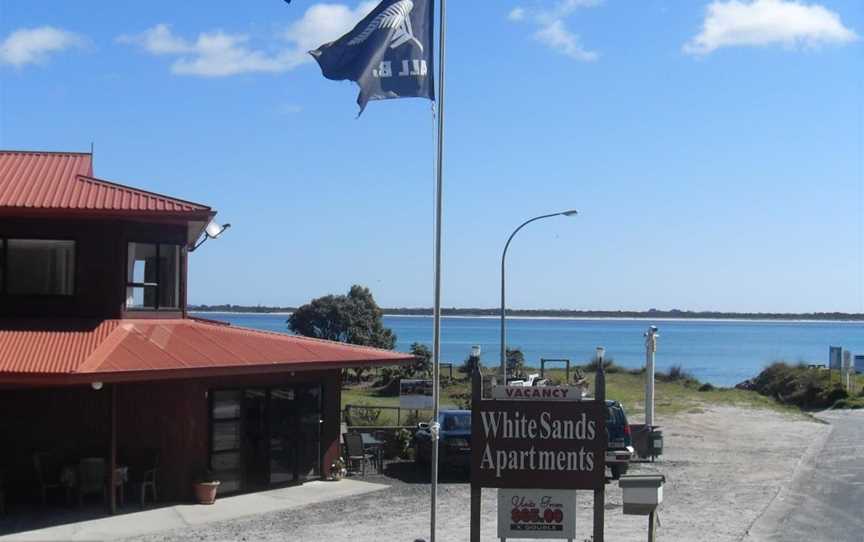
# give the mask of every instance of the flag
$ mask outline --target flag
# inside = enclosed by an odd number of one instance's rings
[[[419,97],[434,100],[433,67],[433,0],[384,0],[349,32],[335,41],[323,45],[309,53],[316,59],[325,77],[332,80],[353,80],[360,86],[360,92],[357,100],[361,114],[369,101],[409,97]]]

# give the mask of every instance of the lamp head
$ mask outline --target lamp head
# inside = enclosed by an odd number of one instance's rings
[[[205,232],[208,237],[214,239],[220,236],[226,230],[232,226],[228,223],[221,225],[211,221],[205,228]]]
[[[578,214],[578,211],[574,209],[570,209],[572,210],[568,210],[561,213],[560,214],[567,217],[574,216]]]
[[[475,358],[479,358],[481,354],[481,348],[479,345],[475,345],[471,347],[470,357]]]

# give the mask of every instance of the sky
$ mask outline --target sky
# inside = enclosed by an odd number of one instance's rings
[[[864,312],[862,233],[864,164],[864,3],[859,0],[502,0],[448,2],[445,154],[443,306],[492,307],[499,305],[501,249],[513,228],[532,216],[574,208],[581,214],[535,222],[517,234],[507,256],[507,306],[526,308]],[[0,149],[88,151],[93,141],[96,176],[211,205],[234,227],[190,256],[189,303],[299,305],[321,295],[346,292],[355,283],[369,286],[381,306],[432,306],[434,118],[430,102],[418,98],[372,102],[358,120],[354,83],[325,80],[307,51],[348,31],[375,3],[299,0],[144,2],[0,0]]]

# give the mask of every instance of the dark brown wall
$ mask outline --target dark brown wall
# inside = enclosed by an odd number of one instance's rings
[[[75,296],[5,296],[0,302],[0,316],[29,317],[65,317],[120,318],[125,301],[126,261],[127,241],[186,244],[186,226],[176,224],[146,224],[113,220],[32,220],[0,218],[0,237],[76,240],[76,263]],[[181,300],[185,300],[185,254],[184,250],[181,280]]]
[[[208,390],[249,387],[269,387],[302,382],[320,382],[322,386],[322,471],[326,471],[339,454],[339,421],[340,409],[339,370],[262,375],[148,383],[117,384],[118,457],[121,464],[133,463],[143,449],[159,450],[161,458],[159,477],[160,499],[166,501],[187,501],[192,499],[192,480],[208,466],[209,420]],[[34,481],[32,454],[36,451],[60,451],[73,465],[79,457],[94,456],[109,457],[110,399],[109,384],[99,391],[83,386],[72,388],[0,390],[0,469],[6,471],[9,484],[17,495],[33,493]]]

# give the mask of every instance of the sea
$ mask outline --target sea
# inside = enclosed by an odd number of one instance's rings
[[[542,318],[507,317],[507,343],[510,348],[519,347],[525,355],[527,364],[539,367],[540,359],[569,359],[572,363],[581,364],[591,359],[598,345],[606,348],[606,356],[622,367],[639,368],[645,363],[644,334],[650,324],[659,328],[656,362],[658,370],[667,370],[674,365],[680,365],[701,381],[728,387],[755,376],[769,363],[779,361],[827,364],[829,346],[840,346],[854,353],[864,354],[864,323],[835,321],[772,321],[734,320]],[[442,317],[441,360],[459,365],[466,359],[473,345],[481,346],[481,361],[487,365],[497,365],[499,358],[500,320],[490,317]],[[412,343],[417,342],[432,346],[432,316],[384,316],[384,322],[397,336],[397,350],[408,351]],[[233,325],[288,334],[287,314],[265,314],[206,312],[194,316],[229,322]]]

